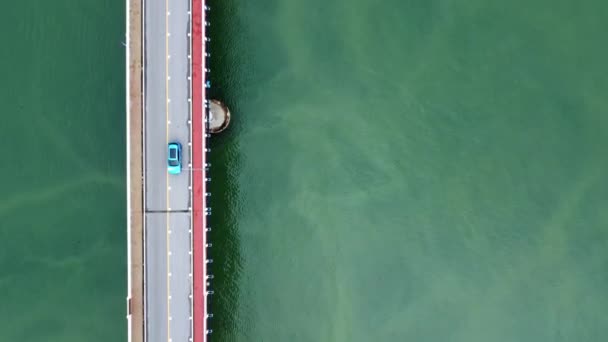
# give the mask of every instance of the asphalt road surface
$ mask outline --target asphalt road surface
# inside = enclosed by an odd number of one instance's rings
[[[191,244],[191,175],[189,166],[191,153],[190,118],[190,69],[190,39],[188,35],[190,18],[189,0],[145,0],[145,32],[144,99],[145,111],[144,115],[145,127],[144,141],[145,147],[145,301],[146,340],[150,342],[162,341],[187,342],[192,335],[191,326],[192,309]],[[177,142],[182,144],[182,172],[178,175],[169,175],[167,171],[167,146],[169,142]]]

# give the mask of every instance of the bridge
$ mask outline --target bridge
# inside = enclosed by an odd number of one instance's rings
[[[126,55],[127,79],[127,198],[128,285],[127,306],[128,340],[134,342],[205,342],[211,332],[208,326],[207,296],[213,292],[208,290],[210,277],[207,272],[207,264],[212,261],[207,258],[207,218],[211,211],[207,204],[207,172],[208,103],[206,95],[206,41],[205,0],[127,0],[127,51]],[[167,170],[167,146],[171,141],[182,144],[182,173],[170,175]]]

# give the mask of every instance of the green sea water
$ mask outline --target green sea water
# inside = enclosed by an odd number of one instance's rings
[[[0,35],[3,45],[0,51],[0,97],[1,101],[0,142],[3,152],[3,161],[0,165],[0,341],[103,342],[126,340],[126,270],[125,119],[124,30],[124,1],[86,1],[58,0],[54,1],[4,1],[0,17]]]
[[[608,71],[608,2],[598,1],[369,0],[209,1],[212,95],[226,102],[234,115],[230,129],[212,140],[213,267],[212,332],[214,341],[330,341],[503,342],[606,341],[608,337]]]
[[[603,341],[608,339],[608,159],[608,91],[607,4],[600,1],[383,1],[358,0],[210,1],[212,95],[228,103],[234,118],[229,130],[212,140],[213,268],[212,327],[214,341]],[[5,153],[0,175],[0,341],[124,341],[126,337],[125,305],[126,285],[124,102],[124,3],[118,1],[60,1],[4,3],[0,24],[4,46],[0,51],[2,115],[0,137]]]

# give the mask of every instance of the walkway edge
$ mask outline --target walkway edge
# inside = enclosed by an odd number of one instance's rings
[[[142,83],[142,0],[126,0],[126,52],[125,57],[126,79],[126,151],[126,163],[127,231],[127,330],[129,342],[144,342],[143,287],[143,175],[143,168]]]
[[[192,116],[193,174],[193,286],[194,292],[193,297],[194,301],[193,306],[193,342],[205,342],[207,338],[207,326],[206,318],[207,314],[206,285],[206,200],[205,158],[206,150],[206,140],[204,136],[206,132],[205,116],[203,106],[206,97],[204,84],[205,80],[205,62],[204,55],[205,45],[204,41],[205,36],[204,13],[205,0],[192,0]]]

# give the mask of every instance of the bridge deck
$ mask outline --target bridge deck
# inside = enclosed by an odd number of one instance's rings
[[[128,205],[129,270],[128,319],[129,341],[184,341],[203,342],[207,340],[206,217],[206,143],[205,75],[205,0],[127,0],[128,18],[127,60],[128,70],[128,153],[129,159],[138,161],[126,171],[129,181]],[[168,142],[180,142],[182,146],[182,173],[178,175],[167,175],[166,152]],[[144,75],[138,78],[139,71]]]

